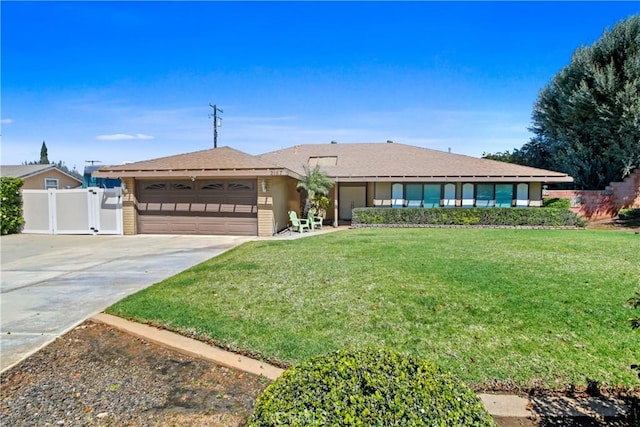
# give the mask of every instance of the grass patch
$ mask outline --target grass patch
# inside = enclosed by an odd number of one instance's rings
[[[197,338],[287,364],[303,361],[311,356],[349,347],[388,347],[425,358],[456,374],[476,390],[544,388],[550,390],[580,389],[595,381],[605,388],[637,389],[638,381],[629,365],[638,361],[638,337],[626,322],[634,311],[624,303],[640,288],[640,239],[634,234],[596,231],[485,229],[358,229],[290,241],[261,241],[248,243],[127,298],[107,309],[110,314],[163,326]]]

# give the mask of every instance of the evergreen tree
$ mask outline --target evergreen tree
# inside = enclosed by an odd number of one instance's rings
[[[584,189],[602,189],[612,181],[618,181],[640,164],[640,15],[635,15],[616,25],[611,31],[607,31],[591,46],[581,47],[575,51],[570,64],[560,71],[540,93],[533,111],[533,124],[531,129],[535,136],[531,141],[513,153],[514,162],[566,172],[573,176],[577,186]]]
[[[41,147],[40,155],[40,159],[39,164],[48,164],[50,163],[48,159],[48,151],[44,140]]]
[[[38,161],[27,161],[23,162],[23,165],[28,165],[49,164],[53,165],[64,172],[69,174],[79,179],[82,179],[82,175],[78,171],[75,166],[71,169],[68,168],[63,161],[54,162],[50,162],[48,158],[48,150],[44,141],[43,142],[41,147],[40,160]]]

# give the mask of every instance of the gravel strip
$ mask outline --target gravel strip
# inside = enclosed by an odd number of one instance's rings
[[[268,386],[269,380],[180,354],[136,338],[109,326],[88,321],[1,375],[0,413],[3,426],[158,426],[162,425],[189,426],[199,425],[240,426],[245,424],[253,408],[255,398]]]

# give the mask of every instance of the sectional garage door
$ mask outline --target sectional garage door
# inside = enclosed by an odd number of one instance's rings
[[[257,235],[257,199],[256,180],[234,179],[236,180],[158,180],[152,181],[140,180],[136,182],[137,194],[138,234],[162,234]]]

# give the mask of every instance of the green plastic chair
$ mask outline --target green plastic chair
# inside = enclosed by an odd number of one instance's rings
[[[317,228],[322,229],[323,223],[323,218],[321,217],[316,216],[310,211],[309,210],[308,217],[308,222],[309,222],[311,226],[311,230],[315,230]]]
[[[291,225],[291,230],[298,232],[303,233],[305,229],[310,232],[311,230],[309,223],[307,219],[299,219],[295,211],[290,211],[288,212]]]

